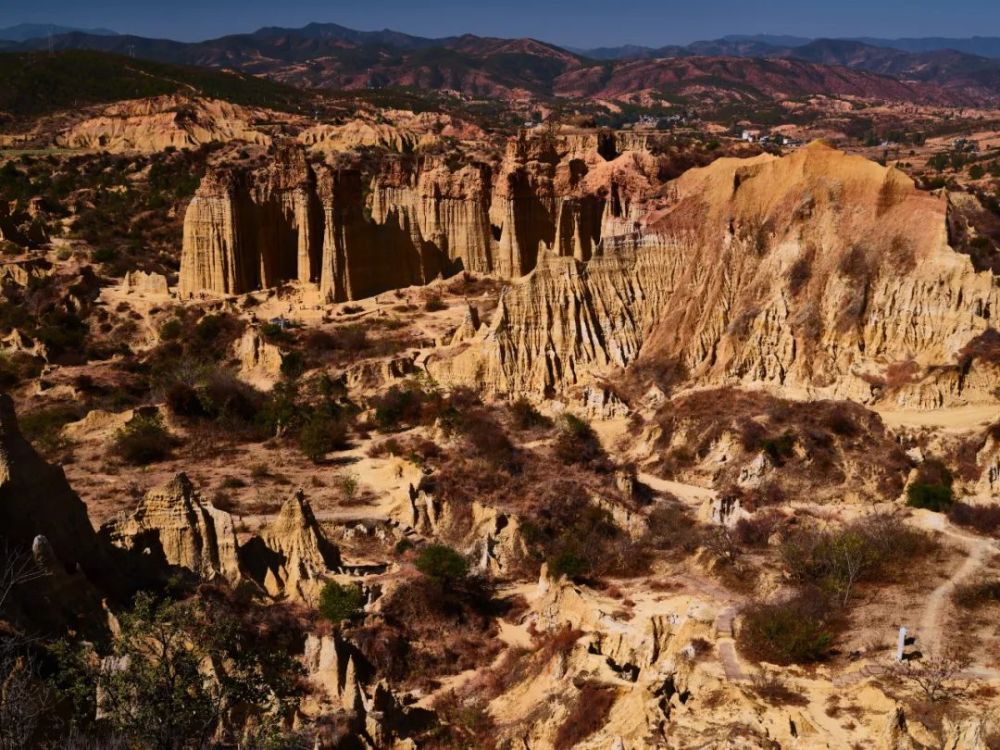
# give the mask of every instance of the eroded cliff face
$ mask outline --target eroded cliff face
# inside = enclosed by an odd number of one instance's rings
[[[91,524],[84,504],[69,485],[62,469],[46,462],[23,437],[19,429],[11,396],[0,393],[0,548],[6,575],[15,570],[26,572],[37,570],[40,575],[26,585],[11,587],[6,604],[14,621],[29,624],[33,629],[54,630],[70,625],[90,633],[101,629],[100,602],[102,596],[116,596],[124,591],[123,580],[108,549],[103,545]]]
[[[930,400],[936,405],[994,398],[984,379],[966,366],[957,382],[931,384],[957,368],[962,348],[993,325],[991,317],[1000,299],[996,278],[989,272],[976,273],[968,257],[953,251],[947,244],[945,196],[920,191],[900,172],[816,144],[783,158],[721,159],[707,168],[691,170],[668,186],[666,207],[614,224],[605,219],[598,255],[585,264],[575,258],[544,258],[529,276],[506,290],[491,324],[472,341],[439,354],[427,364],[432,374],[448,382],[474,382],[492,393],[553,393],[635,364],[661,381],[667,374],[699,384],[765,383],[870,401],[888,394],[903,403]],[[903,363],[915,370],[905,382],[885,387]]]
[[[618,226],[626,217],[633,198],[651,190],[656,161],[646,152],[618,151],[629,142],[607,136],[519,137],[510,142],[503,157],[471,158],[457,169],[444,154],[426,154],[418,158],[387,154],[373,173],[307,161],[305,149],[288,143],[278,148],[269,167],[251,172],[222,168],[207,175],[186,213],[180,280],[180,294],[238,294],[290,280],[317,283],[326,298],[339,302],[428,281],[463,269],[515,278],[534,269],[540,253],[549,252],[589,261],[609,226]]]
[[[234,584],[242,578],[238,555],[238,545],[233,517],[202,499],[185,474],[179,474],[168,484],[151,490],[144,496],[134,511],[104,525],[102,532],[111,544],[130,552],[148,557],[152,564],[166,569],[179,568],[189,571],[206,580],[222,579]]]

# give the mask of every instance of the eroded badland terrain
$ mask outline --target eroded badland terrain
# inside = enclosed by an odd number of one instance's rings
[[[0,86],[0,605],[0,747],[145,748],[840,748],[986,750],[1000,748],[1000,139],[993,79],[914,78],[894,56],[891,74],[804,60],[695,56],[599,64],[531,40],[461,39],[440,50],[412,46],[357,73],[346,58],[227,52],[191,44],[158,63],[94,52],[0,54],[12,74]],[[67,70],[88,73],[69,92]]]

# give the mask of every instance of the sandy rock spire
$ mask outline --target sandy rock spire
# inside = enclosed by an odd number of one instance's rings
[[[302,490],[298,489],[288,498],[276,517],[262,532],[244,545],[240,552],[244,567],[250,576],[260,584],[271,596],[286,596],[294,599],[313,600],[317,595],[323,579],[333,573],[341,564],[339,550],[326,538]]]

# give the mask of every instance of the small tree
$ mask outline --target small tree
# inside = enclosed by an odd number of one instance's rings
[[[441,583],[454,583],[463,580],[468,573],[468,565],[464,557],[452,548],[441,544],[429,544],[420,550],[416,558],[415,564],[418,570],[425,575]]]
[[[321,591],[318,609],[321,615],[332,623],[337,624],[351,620],[358,616],[364,607],[364,596],[360,587],[356,585],[342,585],[334,581],[328,581]]]
[[[138,595],[132,612],[122,615],[120,634],[115,638],[113,658],[99,667],[94,679],[100,690],[99,708],[113,729],[139,746],[167,750],[206,746],[217,733],[240,728],[249,719],[261,726],[276,723],[295,691],[298,672],[294,661],[281,649],[267,648],[254,641],[256,634],[234,618],[226,607],[209,605],[199,600],[157,602],[148,594]]]
[[[320,462],[329,452],[346,447],[347,443],[347,427],[345,421],[332,416],[323,412],[317,412],[310,417],[303,426],[298,437],[299,446],[305,456],[315,463]]]
[[[963,694],[962,686],[958,682],[963,672],[971,663],[971,658],[954,650],[943,655],[920,659],[897,662],[890,668],[890,674],[897,679],[918,689],[927,701],[933,703],[954,700]]]
[[[140,414],[132,418],[126,425],[116,432],[112,449],[127,463],[139,465],[163,460],[168,457],[176,441],[163,425],[160,417],[157,413],[149,416]]]
[[[51,706],[38,674],[36,659],[28,641],[11,630],[3,629],[0,633],[0,750],[19,750],[33,746],[36,732]],[[4,544],[0,549],[0,614],[7,600],[16,587],[47,575],[46,571],[37,564],[31,554],[13,549]]]
[[[594,465],[603,463],[607,457],[594,430],[589,423],[571,414],[565,414],[560,425],[560,431],[555,444],[555,452],[558,459],[566,464]]]

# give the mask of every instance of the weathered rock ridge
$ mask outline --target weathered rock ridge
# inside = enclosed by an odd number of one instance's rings
[[[594,258],[546,256],[529,275],[506,290],[490,324],[471,341],[433,357],[427,368],[442,381],[474,383],[493,393],[554,392],[636,364],[659,380],[684,379],[703,384],[758,383],[812,389],[865,402],[890,396],[903,404],[924,406],[994,399],[989,377],[977,377],[974,361],[961,355],[964,346],[993,326],[1000,290],[991,272],[976,273],[968,257],[948,247],[945,195],[919,191],[905,174],[815,143],[787,157],[762,156],[747,160],[721,159],[706,168],[691,170],[668,186],[666,206],[643,217],[641,230],[626,226],[618,233],[604,232]],[[895,384],[893,374],[912,360],[913,376]]]
[[[168,485],[148,491],[134,511],[104,525],[101,532],[115,545],[144,555],[167,566],[183,568],[209,581],[218,577],[235,584],[242,577],[237,554],[238,546],[232,517],[203,500],[185,475],[180,473]]]
[[[169,147],[192,148],[211,142],[226,142],[235,140],[262,145],[270,143],[271,137],[255,126],[258,122],[274,119],[274,113],[240,106],[219,100],[171,95],[120,102],[103,108],[90,117],[72,126],[57,136],[56,145],[71,148],[98,149],[111,152],[157,152]]]
[[[101,530],[102,536],[113,545],[133,555],[133,559],[146,576],[167,575],[176,570],[184,571],[204,580],[223,580],[231,584],[247,581],[255,582],[271,597],[315,601],[325,579],[337,572],[341,564],[339,550],[325,537],[301,489],[292,494],[270,525],[241,545],[237,538],[233,516],[204,500],[184,474],[179,474],[167,485],[150,490],[140,501],[135,510],[105,524]]]
[[[300,145],[282,144],[268,167],[251,172],[225,168],[207,174],[186,213],[180,280],[182,297],[201,293],[238,294],[292,280],[315,283],[330,301],[357,299],[394,288],[423,283],[461,269],[516,278],[534,268],[540,252],[547,250],[586,261],[593,255],[609,223],[621,223],[635,195],[650,188],[656,161],[647,153],[622,149],[644,144],[607,134],[599,136],[515,138],[499,161],[473,161],[455,170],[444,156],[428,154],[417,159],[396,155],[384,159],[372,177],[358,169],[311,163]]]

